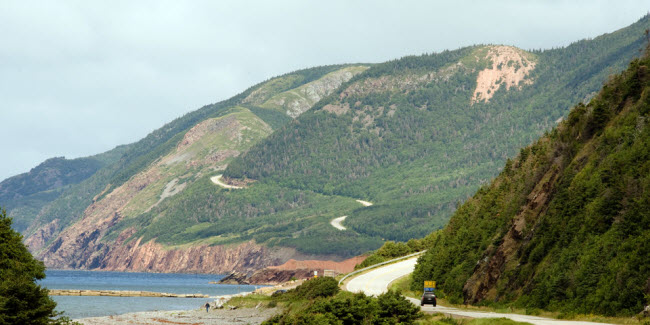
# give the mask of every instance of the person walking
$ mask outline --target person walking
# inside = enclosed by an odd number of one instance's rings
[[[209,309],[210,305],[208,301],[205,305],[206,311],[207,314],[209,311]]]

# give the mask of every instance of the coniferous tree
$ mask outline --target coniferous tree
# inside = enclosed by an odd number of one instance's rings
[[[11,228],[11,220],[3,209],[0,209],[0,324],[51,324],[56,313],[54,309],[57,305],[48,295],[48,291],[35,283],[35,281],[45,278],[45,268],[43,263],[34,259],[21,240],[22,236]]]

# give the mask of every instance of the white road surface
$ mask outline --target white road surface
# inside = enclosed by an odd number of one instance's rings
[[[222,182],[221,179],[223,175],[221,174],[210,178],[211,181],[215,184],[220,186],[224,188],[231,189],[241,189],[244,188],[239,186],[229,185],[227,184]]]
[[[361,204],[366,207],[371,206],[374,204],[372,203],[367,201],[359,200],[355,200]]]
[[[380,267],[358,276],[349,281],[346,286],[347,290],[351,292],[363,292],[368,295],[372,295],[376,296],[382,293],[387,292],[389,284],[395,280],[412,273],[418,258],[414,257],[406,260]]]
[[[343,221],[348,217],[346,216],[340,216],[342,217],[338,217],[331,220],[330,223],[333,227],[339,230],[346,230],[347,228],[342,225],[342,221]],[[364,206],[365,207],[371,206],[374,205],[370,202],[361,200],[355,200]]]
[[[346,290],[353,292],[363,292],[368,295],[378,295],[387,291],[390,283],[400,278],[413,272],[417,260],[417,256],[409,259],[377,268],[371,271],[358,276],[349,281],[346,286]],[[421,307],[424,312],[437,312],[446,314],[476,318],[508,318],[515,321],[531,323],[537,325],[600,325],[605,324],[591,322],[558,320],[534,316],[513,314],[486,312],[467,311],[441,306],[433,307],[429,305]],[[412,298],[407,298],[415,304],[419,306],[420,301]]]
[[[345,228],[341,223],[343,221],[348,217],[346,216],[340,216],[342,217],[335,218],[331,220],[330,224],[335,228],[339,230],[346,230],[346,226]]]

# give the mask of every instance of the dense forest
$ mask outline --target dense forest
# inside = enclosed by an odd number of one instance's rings
[[[455,207],[496,176],[507,158],[514,156],[519,148],[530,143],[566,116],[573,103],[589,100],[612,71],[620,71],[643,47],[643,30],[650,25],[650,20],[647,16],[628,28],[590,40],[580,41],[565,48],[543,51],[519,52],[534,68],[516,91],[497,90],[489,101],[471,102],[478,72],[491,64],[487,55],[491,46],[478,46],[428,55],[409,57],[376,65],[343,85],[336,93],[316,104],[314,108],[261,142],[229,165],[225,173],[228,177],[257,180],[266,184],[374,201],[375,206],[354,210],[345,223],[361,234],[402,241],[423,236],[433,230],[444,226]]]
[[[650,257],[650,130],[648,123],[650,112],[650,57],[647,53],[642,58],[633,60],[626,72],[612,77],[589,103],[575,106],[565,121],[533,144],[520,150],[516,159],[506,161],[504,171],[489,185],[485,185],[455,213],[447,227],[440,232],[427,252],[419,261],[414,274],[413,289],[420,288],[423,280],[435,279],[443,293],[452,301],[485,304],[509,304],[529,308],[539,308],[575,313],[595,313],[609,315],[634,315],[650,303]]]

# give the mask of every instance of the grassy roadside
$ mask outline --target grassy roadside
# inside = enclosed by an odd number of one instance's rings
[[[508,307],[499,308],[484,306],[463,305],[453,304],[449,303],[444,297],[438,297],[438,303],[444,306],[469,311],[491,312],[502,313],[507,313],[525,315],[531,315],[555,319],[609,323],[629,325],[631,324],[640,325],[650,325],[647,320],[641,320],[635,317],[609,317],[597,315],[587,315],[579,314],[569,315],[557,312],[552,312],[535,309],[534,310],[528,309]],[[389,289],[395,291],[401,291],[402,295],[418,299],[420,298],[421,293],[410,290],[411,275],[407,275],[393,282],[389,285]],[[450,323],[445,321],[439,324],[471,324],[469,323]],[[491,324],[516,324],[516,322],[511,323],[488,323]],[[430,323],[434,325],[439,323]]]

